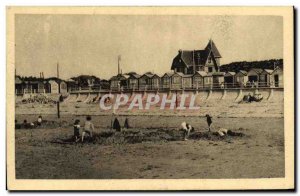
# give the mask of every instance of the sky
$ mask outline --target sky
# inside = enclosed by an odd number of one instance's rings
[[[151,71],[161,75],[166,72],[170,72],[172,61],[177,54],[179,49],[188,50],[194,50],[204,49],[210,38],[214,41],[222,56],[221,64],[239,61],[251,61],[283,58],[283,19],[279,16],[215,16],[149,15],[52,15],[21,14],[15,17],[15,63],[17,75],[26,76],[39,76],[39,72],[44,72],[45,77],[56,76],[56,67],[59,62],[60,77],[64,79],[83,74],[94,75],[103,79],[108,79],[117,73],[118,55],[121,55],[121,68],[123,73],[134,71],[140,74]]]

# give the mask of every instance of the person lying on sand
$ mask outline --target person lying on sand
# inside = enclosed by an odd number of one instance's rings
[[[228,131],[228,129],[222,128],[221,128],[217,131],[218,135],[219,135],[223,137],[223,136],[227,135]]]
[[[191,130],[194,130],[194,128],[189,124],[185,122],[182,122],[181,126],[184,131],[184,139],[185,141],[188,140],[189,135]]]
[[[85,125],[84,126],[84,130],[82,134],[82,143],[84,140],[85,135],[87,135],[88,133],[89,137],[92,137],[92,133],[94,130],[94,125],[91,121],[91,116],[87,116],[86,119]]]

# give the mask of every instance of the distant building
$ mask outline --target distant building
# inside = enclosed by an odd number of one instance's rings
[[[59,93],[64,94],[68,92],[67,83],[64,81],[58,78],[54,78],[56,77],[47,79],[48,83],[48,92],[53,94],[57,94]]]
[[[75,81],[79,88],[80,87],[82,89],[90,89],[95,86],[100,86],[100,78],[97,77],[92,75],[80,75],[76,77],[72,77],[71,79]]]
[[[217,72],[219,71],[220,61],[221,55],[217,48],[215,44],[212,40],[209,40],[209,42],[207,45],[204,50],[179,50],[178,54],[177,55],[173,60],[171,68],[171,70],[185,74],[195,74],[197,70],[198,71],[203,71],[209,73],[213,72]]]
[[[140,77],[139,76],[138,82],[139,80],[139,88],[140,90],[144,90],[159,89],[160,81],[159,82],[160,78],[158,75],[157,75],[150,72],[148,72],[144,74]]]

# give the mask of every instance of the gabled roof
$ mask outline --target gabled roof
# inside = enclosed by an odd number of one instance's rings
[[[182,77],[184,76],[184,74],[180,72],[175,72],[172,76],[173,78],[174,75],[178,75]]]
[[[161,77],[166,77],[164,76],[170,77],[175,73],[172,72],[168,72],[166,73]]]
[[[245,76],[247,76],[248,72],[247,74],[247,71],[243,70],[241,70],[237,73],[235,74],[241,73]]]
[[[206,47],[205,50],[213,52],[214,56],[217,58],[221,58],[221,55],[212,39],[210,39],[209,42]]]
[[[155,74],[151,77],[153,78],[157,77],[155,78],[160,78],[160,76],[156,74]]]
[[[283,70],[282,71],[284,70],[278,66],[272,71],[272,75],[275,71],[279,70]]]
[[[228,72],[224,75],[227,76],[233,76],[237,73],[233,72]]]
[[[197,72],[193,75],[199,75],[203,77],[208,75],[207,74],[205,71],[204,71],[195,71]]]
[[[183,50],[180,52],[180,56],[181,58],[188,67],[190,67],[194,65],[204,65],[207,59],[209,52],[205,50]]]
[[[141,77],[139,74],[128,74],[131,76],[128,78],[132,78],[130,77],[137,79]]]
[[[212,40],[210,40],[208,44],[204,50],[180,50],[179,49],[178,54],[173,60],[171,69],[173,70],[174,69],[177,67],[181,67],[183,65],[188,68],[189,68],[195,65],[197,66],[201,65],[205,65],[206,62],[211,52],[215,58],[221,58],[221,56],[219,52],[216,47],[216,46]]]
[[[274,70],[266,69],[264,69],[263,72],[267,72],[268,74],[272,74]]]
[[[109,79],[112,80],[125,80],[128,78],[126,77],[122,74],[117,74],[119,75],[113,76]]]

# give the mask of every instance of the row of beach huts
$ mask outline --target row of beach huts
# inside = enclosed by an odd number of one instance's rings
[[[15,76],[15,90],[16,94],[37,93],[50,93],[54,94],[61,93],[68,93],[74,91],[99,91],[103,90],[108,91],[136,91],[159,90],[177,90],[184,89],[188,90],[199,89],[242,88],[267,87],[274,87],[283,88],[283,71],[280,67],[276,67],[274,70],[268,69],[258,69],[254,68],[248,71],[230,72],[210,72],[198,71],[194,74],[184,74],[180,72],[174,72],[166,73],[160,76],[154,73],[148,72],[141,75],[134,72],[123,74],[118,74],[110,78],[110,80],[105,80],[95,79],[95,76],[82,76],[84,82],[79,82],[73,79],[63,80],[55,77],[46,79],[42,78],[23,78],[19,76]]]
[[[269,87],[283,87],[283,71],[280,67],[276,67],[274,70],[268,69],[261,69],[253,68],[247,72],[242,70],[238,72],[212,72],[196,71],[195,74],[184,74],[180,72],[176,72],[166,73],[161,76],[154,73],[148,72],[142,75],[134,73],[124,74],[120,74],[113,76],[110,80],[110,90],[141,90],[178,89],[195,89],[218,88],[226,88]]]

